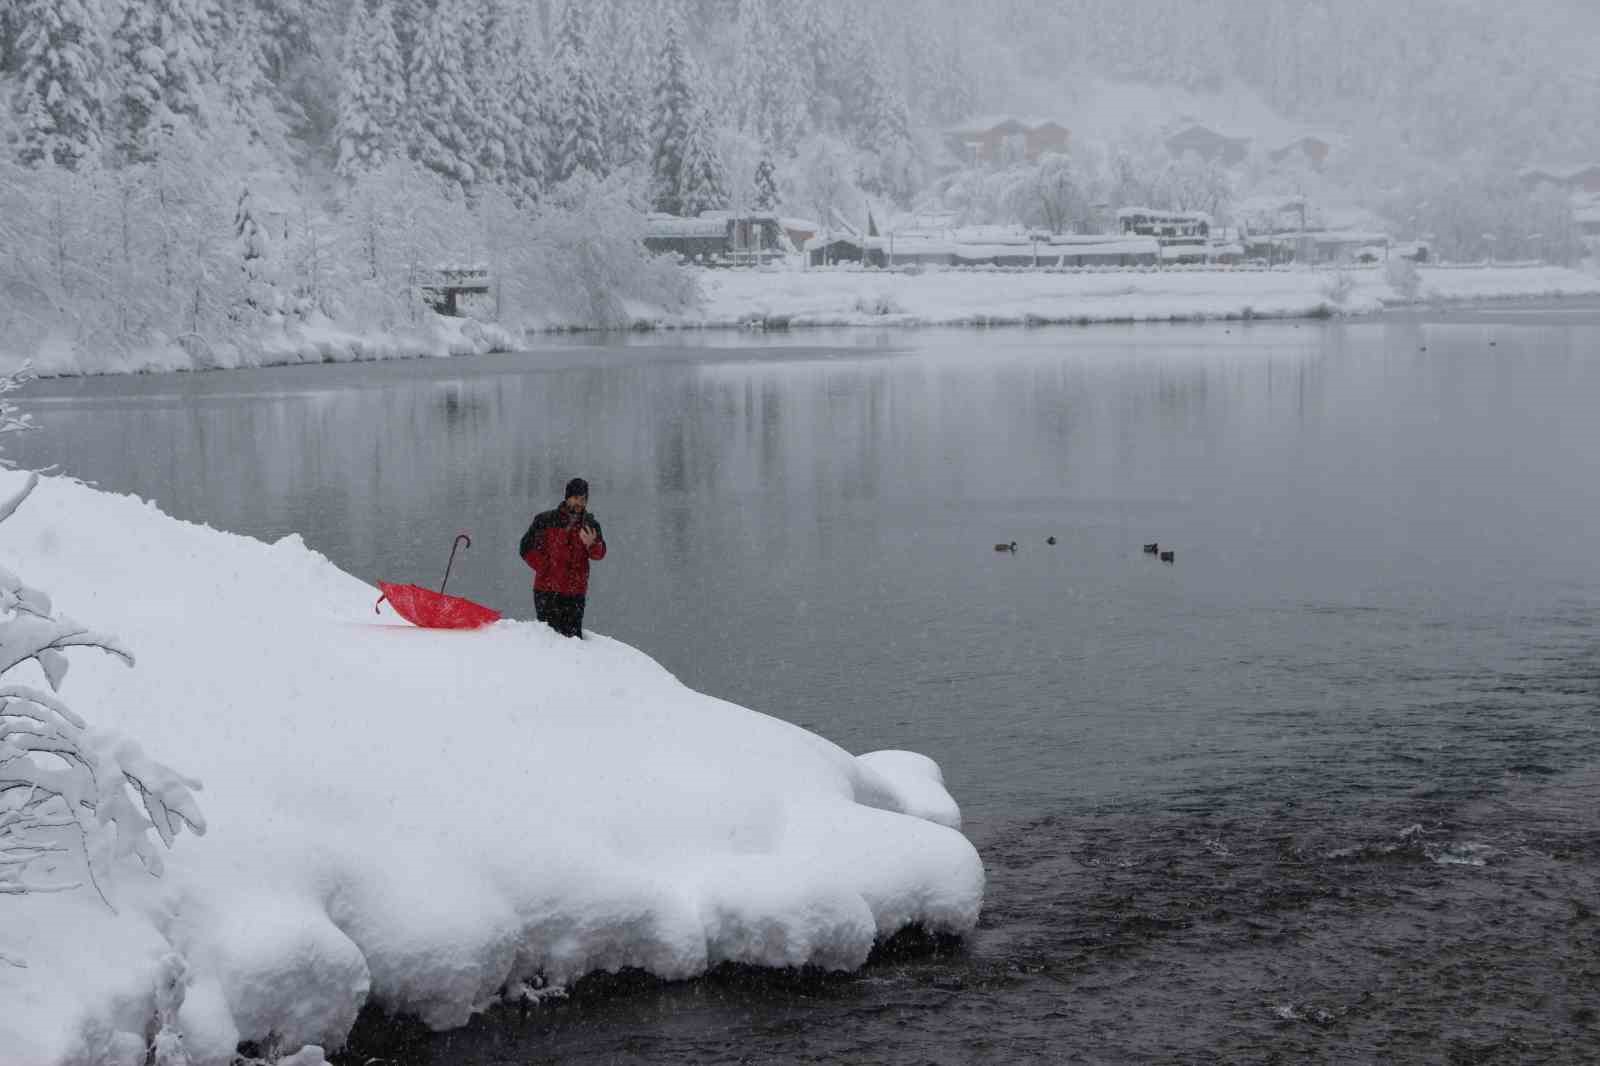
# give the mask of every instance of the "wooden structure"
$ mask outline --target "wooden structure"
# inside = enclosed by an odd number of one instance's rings
[[[432,277],[418,287],[422,298],[436,313],[457,318],[462,314],[462,297],[487,296],[490,291],[490,277],[487,268],[475,266],[461,267],[442,267],[435,270]]]
[[[1071,134],[1066,127],[1051,119],[1030,119],[1006,117],[974,121],[946,129],[944,137],[948,149],[965,164],[989,166],[1020,162],[1035,162],[1046,153],[1066,153]]]
[[[657,254],[674,254],[681,262],[722,267],[759,265],[781,259],[793,250],[784,225],[775,214],[710,211],[690,219],[656,213],[647,219],[644,240],[645,249]]]
[[[1192,151],[1204,160],[1230,166],[1243,162],[1248,152],[1249,138],[1225,135],[1202,125],[1195,124],[1187,127],[1166,139],[1165,144],[1171,156],[1180,157]]]
[[[1333,147],[1328,140],[1314,135],[1304,135],[1272,151],[1268,156],[1271,162],[1280,164],[1302,160],[1318,171],[1322,170]]]

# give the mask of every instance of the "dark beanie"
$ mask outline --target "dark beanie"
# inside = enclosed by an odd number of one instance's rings
[[[587,481],[582,478],[573,478],[567,483],[564,495],[564,498],[578,497],[587,497],[589,494],[589,486]]]

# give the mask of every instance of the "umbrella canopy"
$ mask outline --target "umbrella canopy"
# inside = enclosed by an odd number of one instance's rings
[[[419,627],[449,629],[474,629],[498,620],[502,617],[497,611],[466,599],[407,584],[401,585],[378,582],[383,594],[377,603],[387,599],[397,613]]]

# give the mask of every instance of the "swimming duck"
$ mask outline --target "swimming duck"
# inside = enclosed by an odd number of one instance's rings
[[[1057,539],[1053,534],[1047,538],[1046,544],[1053,545],[1057,544]]]
[[[1158,543],[1151,543],[1143,545],[1143,552],[1147,554],[1157,554],[1158,550]]]
[[[1018,549],[1016,542],[1005,543],[997,544],[993,547],[996,552],[1014,552]]]
[[[1168,550],[1159,552],[1159,557],[1162,562],[1170,563],[1174,563],[1175,559],[1175,551]]]

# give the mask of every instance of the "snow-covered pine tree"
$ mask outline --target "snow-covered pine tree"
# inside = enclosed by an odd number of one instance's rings
[[[603,105],[589,46],[582,2],[571,0],[562,10],[556,41],[554,98],[555,150],[550,169],[551,180],[559,183],[569,179],[581,169],[596,177],[603,177],[608,171],[604,144]]]
[[[241,287],[244,305],[253,311],[267,310],[261,304],[261,287],[266,268],[267,248],[266,236],[256,218],[250,189],[247,184],[240,193],[233,223],[235,240],[242,271]]]
[[[649,41],[650,8],[633,0],[607,0],[600,8],[599,32],[590,36],[591,45],[598,52],[604,99],[604,132],[607,161],[612,170],[640,163],[648,164],[650,155],[650,98],[652,93],[655,52]]]
[[[737,24],[734,90],[736,110],[740,126],[770,149],[781,149],[793,145],[802,137],[807,120],[805,95],[795,51],[786,40],[781,20],[770,0],[740,0]]]
[[[675,7],[669,11],[664,33],[663,50],[654,97],[654,127],[652,131],[652,199],[657,210],[676,215],[684,212],[681,195],[686,148],[697,108],[693,82],[693,71],[683,38],[684,30],[681,16]]]
[[[818,0],[790,0],[784,15],[784,35],[791,48],[796,50],[796,72],[803,98],[809,106],[809,129],[833,129],[840,115],[835,76],[839,65],[840,31],[837,25],[831,23]]]
[[[512,158],[518,153],[514,142],[524,135],[521,118],[515,113],[511,101],[511,81],[521,53],[524,10],[505,0],[476,0],[472,10],[466,44],[468,85],[474,104],[468,120],[478,184],[493,184],[508,187],[517,181]]]
[[[126,4],[112,38],[113,123],[117,148],[126,160],[148,160],[156,154],[155,135],[171,131],[179,121],[198,121],[205,66],[193,0],[141,0]]]
[[[411,157],[448,180],[466,189],[477,179],[463,117],[471,113],[473,106],[465,65],[462,31],[467,22],[465,9],[470,0],[440,0],[433,17],[420,23],[409,81],[408,124]]]
[[[253,171],[278,170],[291,158],[288,125],[281,105],[282,98],[267,76],[268,64],[261,45],[264,39],[256,9],[248,6],[222,10],[216,43],[210,49],[211,80],[216,88],[204,95],[200,114],[204,125],[211,131],[224,133],[245,144],[251,158],[234,160]]]
[[[101,86],[98,81],[104,67],[99,25],[95,21],[96,10],[83,0],[17,0],[20,33],[16,45],[18,82],[12,105],[22,118],[19,158],[29,166],[48,158],[70,170],[99,154],[102,132]]]
[[[394,25],[394,10],[391,0],[353,2],[345,32],[343,74],[338,106],[336,171],[347,179],[358,170],[375,168],[396,157],[399,149],[401,123],[406,110],[405,70]]]
[[[874,157],[874,172],[866,176],[869,189],[901,201],[908,201],[921,184],[919,160],[912,133],[909,112],[903,97],[877,70],[868,67],[861,81],[865,95],[861,105],[857,139],[858,145]]]
[[[509,68],[506,86],[506,117],[508,124],[505,185],[514,203],[523,208],[539,203],[547,186],[547,164],[551,149],[550,127],[548,122],[549,88],[541,51],[536,45],[532,25],[532,11],[524,9],[512,25],[515,47],[508,57]]]
[[[268,74],[275,82],[284,79],[292,62],[297,58],[311,53],[314,46],[313,12],[306,0],[253,0],[260,37],[258,44]]]
[[[754,175],[752,205],[756,211],[769,212],[775,210],[779,201],[778,183],[775,166],[770,156],[764,155],[757,165]]]
[[[683,151],[683,168],[681,172],[678,199],[685,216],[695,216],[703,211],[721,209],[728,207],[728,196],[723,165],[707,110],[701,107],[694,113]]]
[[[192,793],[201,787],[146,756],[132,739],[95,732],[57,696],[69,665],[64,653],[74,647],[98,648],[132,665],[132,657],[113,640],[54,612],[49,597],[0,567],[0,677],[31,661],[41,669],[50,692],[17,682],[0,686],[0,895],[68,891],[79,888],[82,882],[35,879],[36,868],[74,851],[82,858],[81,869],[108,906],[112,906],[114,868],[123,859],[134,857],[152,874],[161,874],[162,858],[147,834],[153,829],[168,848],[185,826],[200,836],[207,827]],[[0,504],[0,521],[10,518],[38,485],[38,476],[33,474],[18,493]],[[15,407],[0,402],[0,431],[16,427]],[[15,375],[0,381],[0,394],[15,388]],[[0,953],[0,960],[20,963]]]

